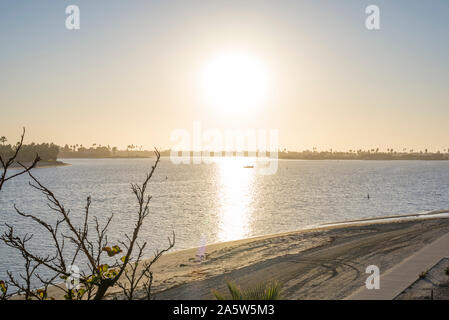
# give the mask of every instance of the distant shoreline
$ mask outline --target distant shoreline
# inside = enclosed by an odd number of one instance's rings
[[[153,156],[109,156],[97,156],[99,157],[93,156],[78,156],[80,157],[74,156],[68,156],[66,157],[58,157],[58,159],[149,159],[156,158]]]
[[[277,158],[280,160],[299,160],[324,161],[328,160],[341,161],[345,160],[352,161],[448,161],[449,158],[421,157],[399,158],[343,158],[330,158],[310,157],[312,158],[304,157],[299,158],[283,157],[281,156]],[[156,157],[152,156],[129,156],[131,157],[123,156],[111,156],[107,157],[103,156],[97,157],[94,156],[90,157],[83,156],[81,157],[71,156],[69,157],[59,157],[59,159],[152,159]],[[220,157],[211,157],[214,158],[236,158],[236,156]],[[162,158],[166,158],[170,157],[170,155],[161,155]],[[253,158],[245,155],[240,157],[244,158]]]
[[[36,166],[36,168],[59,167],[60,166],[69,166],[70,164],[61,161],[55,160],[57,161],[39,161]],[[13,169],[19,169],[23,168],[16,162],[12,164],[10,168]],[[33,163],[29,162],[23,162],[21,163],[25,166],[29,166]]]
[[[382,161],[393,160],[414,160],[445,161],[449,160],[449,153],[435,152],[395,152],[391,151],[387,152],[377,152],[376,150],[366,151],[361,150],[357,151],[344,152],[336,151],[285,151],[279,151],[276,155],[276,159],[301,160],[378,160]],[[60,151],[58,155],[59,159],[110,159],[153,158],[155,154],[150,150],[136,151],[132,151],[128,153],[124,151],[115,152],[97,152],[95,150],[87,152],[73,151],[72,152]],[[211,157],[226,158],[237,157],[238,151],[229,152],[228,156],[220,156],[218,154],[225,155],[226,151],[218,152],[216,157],[213,151],[203,150],[201,152],[210,152]],[[195,152],[186,150],[187,151],[178,151],[178,156],[189,157],[194,157]],[[250,158],[256,156],[256,152],[243,151],[239,156]],[[172,152],[177,153],[172,150],[162,150],[160,153],[162,157],[170,157]],[[258,155],[262,158],[261,154]]]

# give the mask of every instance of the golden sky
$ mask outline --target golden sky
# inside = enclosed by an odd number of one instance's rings
[[[50,1],[17,3],[5,1],[0,4],[0,39],[5,46],[0,52],[0,135],[5,135],[12,141],[19,137],[22,125],[26,127],[28,141],[90,145],[94,143],[124,148],[129,144],[170,148],[170,133],[179,128],[192,129],[193,121],[199,120],[205,128],[278,129],[280,147],[295,150],[318,148],[340,150],[372,148],[406,148],[435,150],[449,148],[449,131],[446,124],[449,118],[448,45],[449,9],[446,1],[435,1],[431,7],[420,1],[377,1],[381,11],[381,30],[369,31],[365,27],[367,1],[302,1],[94,1],[78,1],[81,14],[81,30],[65,30],[65,3]]]

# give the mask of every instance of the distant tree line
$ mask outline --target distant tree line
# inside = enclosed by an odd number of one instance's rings
[[[18,161],[27,162],[33,161],[37,153],[43,161],[53,161],[59,158],[148,158],[154,155],[153,151],[143,150],[141,146],[131,144],[124,150],[120,150],[116,147],[112,147],[109,145],[104,146],[94,143],[91,147],[86,147],[81,144],[67,145],[61,147],[51,143],[46,143],[38,144],[32,143],[28,145],[22,145],[21,149],[17,158]],[[278,150],[278,158],[283,159],[318,160],[449,160],[449,148],[442,151],[430,152],[426,149],[422,150],[407,149],[403,148],[401,151],[397,151],[392,148],[388,148],[387,151],[382,151],[378,148],[366,150],[335,151],[331,149],[327,151],[318,151],[314,147],[312,150],[296,151]],[[14,152],[16,146],[5,144],[7,140],[4,136],[0,138],[0,154],[5,158],[10,157]],[[161,156],[170,156],[172,150],[164,150],[160,152]],[[244,158],[252,155],[246,151],[241,154]],[[236,151],[229,154],[229,156],[237,156]],[[188,153],[193,157],[193,150]],[[225,155],[224,150],[221,154]]]
[[[154,151],[142,150],[142,146],[138,146],[133,144],[127,146],[126,150],[120,150],[116,147],[98,145],[94,143],[91,147],[86,147],[81,144],[69,145],[67,143],[64,147],[60,147],[59,152],[59,157],[62,158],[127,158],[131,157],[138,158],[146,158],[154,156]]]
[[[21,145],[17,155],[14,160],[17,162],[31,162],[35,159],[37,154],[39,155],[41,161],[56,161],[58,156],[59,148],[58,146],[52,143],[44,143],[38,144],[32,143],[27,145],[25,144]],[[0,144],[0,156],[5,159],[12,157],[15,153],[17,149],[17,145],[6,144],[7,140],[4,136],[0,138],[0,142],[3,144]]]
[[[393,149],[387,149],[387,151],[380,151],[378,147],[377,149],[363,150],[335,151],[331,150],[327,151],[308,150],[302,151],[298,151],[278,150],[278,158],[283,159],[316,160],[449,160],[449,151],[447,148],[442,152],[430,152],[426,149],[423,151],[416,151],[412,149],[408,151],[404,150],[398,152]],[[129,145],[126,150],[119,150],[115,147],[93,145],[92,147],[86,148],[82,146],[70,146],[66,145],[64,148],[60,148],[59,158],[103,158],[152,157],[152,151],[143,150],[133,145]],[[172,150],[162,150],[160,156],[170,156]],[[222,151],[222,156],[237,156],[237,152],[226,153]],[[238,155],[248,157],[254,153],[244,151]],[[186,151],[184,155],[194,156],[194,151]],[[179,156],[182,153],[178,152]]]
[[[438,150],[436,153],[428,152],[428,150],[422,151],[416,151],[412,149],[407,153],[405,149],[401,152],[394,151],[394,149],[387,149],[387,152],[382,152],[378,149],[364,150],[349,150],[349,152],[333,151],[334,150],[324,151],[309,150],[296,152],[297,151],[290,151],[284,150],[277,155],[281,159],[291,159],[314,160],[449,160],[449,155],[448,150],[443,150],[447,153],[442,153]]]
[[[449,160],[449,150],[445,148],[444,153],[438,151],[434,153],[427,150],[421,151],[415,151],[412,149],[408,152],[405,151],[399,152],[389,148],[387,152],[379,151],[379,149],[362,150],[336,151],[331,150],[327,151],[317,151],[314,147],[314,150],[297,151],[278,150],[278,159],[305,160]],[[228,152],[222,151],[220,155],[230,157],[241,156],[245,157],[260,156],[258,157],[269,156],[268,151],[265,155],[259,152],[250,152],[246,151],[242,152]],[[195,155],[193,151],[184,151],[177,153],[180,155],[193,157]],[[170,150],[165,150],[160,152],[162,156],[170,156],[171,152]],[[217,154],[214,155],[213,151],[210,151],[210,155],[217,156]]]

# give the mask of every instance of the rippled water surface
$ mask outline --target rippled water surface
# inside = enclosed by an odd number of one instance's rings
[[[173,229],[176,234],[176,249],[200,246],[204,244],[299,229],[322,223],[426,211],[449,208],[449,161],[298,161],[280,160],[277,174],[268,176],[258,175],[255,169],[245,168],[249,160],[241,159],[221,159],[211,164],[191,165],[173,165],[168,158],[163,158],[149,187],[152,197],[151,212],[141,234],[143,240],[148,241],[149,248],[162,247]],[[137,207],[129,183],[142,181],[154,161],[151,159],[65,159],[70,166],[36,169],[34,172],[41,182],[52,190],[71,213],[74,220],[80,222],[84,211],[86,197],[90,195],[92,199],[91,213],[103,221],[113,212],[114,216],[110,232],[111,242],[123,239],[123,234],[132,228]],[[34,234],[33,248],[39,252],[53,250],[49,237],[34,223],[14,214],[14,204],[25,213],[32,213],[52,220],[56,215],[49,209],[43,196],[28,185],[29,178],[24,175],[7,183],[0,193],[0,210],[1,232],[5,222],[16,226],[18,230]],[[0,278],[4,277],[6,270],[15,270],[20,259],[16,252],[0,244]]]

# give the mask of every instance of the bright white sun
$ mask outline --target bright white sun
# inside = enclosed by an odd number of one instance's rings
[[[258,58],[243,52],[226,52],[216,57],[209,62],[202,71],[201,78],[201,90],[206,99],[207,103],[223,112],[234,115],[239,115],[249,111],[253,111],[264,103],[267,98],[269,86],[269,78],[265,66]]]

